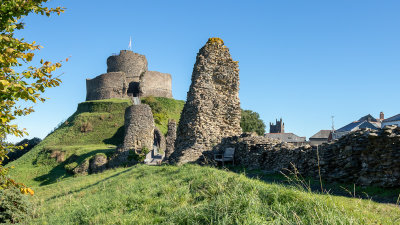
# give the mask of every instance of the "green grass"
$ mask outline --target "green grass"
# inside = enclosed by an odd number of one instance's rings
[[[149,104],[152,109],[153,115],[155,119],[155,124],[158,129],[165,135],[167,133],[168,127],[168,120],[173,119],[178,123],[180,119],[180,116],[184,106],[185,102],[182,100],[176,100],[167,98],[157,97],[148,97],[142,99],[142,103]]]
[[[131,104],[129,100],[112,99],[108,100],[86,102],[79,104],[77,111],[37,146],[17,160],[8,164],[15,167],[10,174],[16,180],[33,188],[36,193],[32,198],[36,205],[34,219],[26,222],[34,224],[243,224],[399,224],[400,210],[395,205],[372,203],[372,201],[318,194],[296,188],[249,178],[244,175],[218,169],[193,165],[155,167],[140,165],[129,168],[121,168],[108,170],[102,173],[85,176],[74,176],[66,171],[98,154],[110,155],[123,140],[123,121],[125,108]],[[152,110],[164,114],[156,124],[162,132],[166,132],[168,119],[174,119],[178,122],[184,102],[161,98],[152,98]],[[51,151],[65,152],[65,162],[58,162],[50,157]],[[91,123],[91,131],[81,132],[82,125]]]
[[[328,193],[332,195],[338,196],[353,197],[357,198],[370,199],[376,202],[385,203],[390,203],[394,204],[398,203],[400,196],[400,188],[382,188],[374,186],[358,186],[353,184],[349,184],[334,182],[333,183],[322,181],[322,192],[321,189],[321,185],[320,180],[310,177],[304,177],[294,176],[292,172],[285,170],[285,174],[279,173],[272,173],[269,171],[265,171],[257,169],[251,170],[238,166],[230,166],[228,170],[238,173],[242,173],[251,178],[256,178],[269,183],[274,183],[292,186],[296,186],[316,193]]]
[[[36,214],[37,218],[28,222],[34,224],[395,224],[400,222],[400,210],[394,206],[374,203],[370,201],[325,195],[320,195],[274,184],[268,184],[258,180],[250,179],[242,175],[212,168],[193,165],[152,167],[143,165],[139,165],[131,168],[122,168],[109,170],[104,173],[82,177],[69,177],[60,182],[42,187],[37,189],[33,198],[37,205]]]
[[[106,99],[108,100],[89,101],[81,103],[77,106],[77,111],[49,135],[38,145],[19,159],[8,165],[16,167],[11,171],[11,175],[17,180],[31,186],[41,185],[45,185],[56,182],[62,178],[72,176],[64,167],[75,162],[78,164],[98,153],[108,153],[113,152],[117,146],[123,143],[124,133],[124,117],[125,109],[131,105],[130,99]],[[166,116],[156,126],[166,134],[168,119],[174,119],[179,122],[180,113],[183,107],[184,101],[164,98],[153,98],[153,100],[158,106],[162,108],[162,113]],[[57,150],[65,152],[66,156],[66,161],[62,163],[58,163],[49,157],[52,150]],[[87,132],[82,132],[82,127],[86,124],[90,124],[91,130]]]

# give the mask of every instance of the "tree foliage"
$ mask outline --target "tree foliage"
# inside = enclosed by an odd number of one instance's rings
[[[245,132],[255,132],[259,135],[264,135],[265,131],[265,127],[266,127],[263,121],[259,118],[259,114],[250,110],[242,110],[241,120],[240,125],[244,133]]]
[[[61,80],[51,73],[61,66],[61,62],[52,63],[41,58],[39,67],[31,65],[34,57],[34,51],[42,49],[42,47],[34,42],[30,43],[26,42],[23,38],[16,38],[15,31],[24,29],[25,24],[20,20],[29,14],[38,14],[48,16],[54,13],[59,14],[65,10],[59,7],[55,8],[48,8],[43,5],[49,0],[0,0],[0,102],[0,140],[4,140],[7,135],[13,135],[20,137],[27,134],[25,130],[20,128],[11,122],[18,116],[27,115],[34,111],[32,107],[21,107],[16,104],[21,100],[33,103],[46,101],[41,95],[47,88],[59,86]],[[8,169],[3,167],[2,162],[6,157],[7,151],[17,148],[12,145],[0,141],[0,189],[7,188],[11,186],[20,187],[23,193],[31,192],[22,184],[17,183],[8,177]]]

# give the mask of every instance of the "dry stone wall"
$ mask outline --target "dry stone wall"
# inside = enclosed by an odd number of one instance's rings
[[[93,79],[86,79],[86,88],[87,90],[86,101],[95,100],[107,99],[114,98],[123,98],[127,97],[128,84],[125,79],[125,74],[122,72],[111,72],[104,74],[100,75]]]
[[[318,178],[320,169],[322,179],[329,181],[348,183],[355,183],[359,185],[368,185],[384,187],[400,187],[400,128],[393,126],[378,130],[370,130],[366,129],[357,131],[344,136],[335,142],[328,144],[324,144],[318,148],[307,145],[296,149],[293,145],[262,137],[254,136],[250,136],[232,137],[224,139],[222,143],[214,149],[222,149],[228,147],[235,147],[235,163],[249,168],[273,171],[284,171],[288,169],[293,171],[293,165],[301,174],[313,177]],[[319,161],[317,156],[318,151]]]
[[[240,123],[241,113],[239,97],[239,74],[238,63],[231,58],[229,51],[220,38],[210,38],[203,48],[201,48],[197,56],[192,75],[192,82],[187,96],[187,100],[183,109],[178,127],[174,153],[170,156],[170,162],[180,164],[199,160],[203,152],[209,150],[220,142],[222,138],[236,135],[240,135],[241,131]]]

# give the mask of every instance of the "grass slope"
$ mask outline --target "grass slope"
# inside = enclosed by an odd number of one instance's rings
[[[77,111],[37,146],[17,160],[8,165],[16,167],[11,170],[12,177],[34,189],[36,193],[32,198],[37,205],[35,213],[37,218],[26,222],[34,224],[203,224],[394,224],[399,223],[400,211],[395,205],[379,204],[365,200],[314,194],[310,192],[276,184],[270,184],[238,174],[212,168],[189,165],[179,167],[173,166],[152,167],[143,165],[133,167],[108,170],[100,174],[74,177],[66,171],[65,167],[74,163],[78,164],[98,153],[110,154],[123,140],[123,123],[125,108],[131,104],[129,100],[112,99],[108,100],[86,102],[79,104]],[[162,132],[166,132],[168,119],[172,118],[178,121],[184,102],[161,98],[143,99],[149,102],[157,118],[156,125]],[[53,151],[64,152],[66,161],[58,162],[50,156]]]
[[[104,173],[82,177],[68,178],[60,182],[42,187],[36,191],[34,198],[38,205],[36,213],[37,218],[29,222],[33,224],[400,224],[400,210],[394,206],[379,204],[364,200],[315,194],[297,189],[284,187],[276,184],[269,184],[234,173],[207,167],[202,167],[194,165],[177,166],[151,166],[140,165],[129,168],[122,168],[109,170]]]
[[[76,112],[50,134],[38,145],[19,159],[8,165],[16,167],[11,171],[11,175],[17,180],[31,186],[46,185],[57,181],[63,178],[71,176],[64,167],[75,162],[78,164],[98,153],[110,154],[115,150],[117,146],[123,143],[124,133],[124,117],[125,109],[131,105],[130,99],[108,99],[106,100],[88,101],[79,104]],[[168,119],[174,119],[179,122],[180,114],[183,108],[184,101],[162,98],[151,98],[154,104],[162,109],[163,117],[155,125],[166,134],[167,129]],[[65,162],[57,163],[55,159],[51,159],[50,156],[52,151],[60,151],[65,153]],[[82,132],[85,128],[89,131]]]

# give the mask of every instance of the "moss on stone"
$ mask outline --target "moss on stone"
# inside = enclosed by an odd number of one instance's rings
[[[224,45],[224,43],[222,39],[217,37],[211,37],[213,38],[209,38],[207,42],[208,43],[212,43],[210,44],[215,43],[222,45]]]

